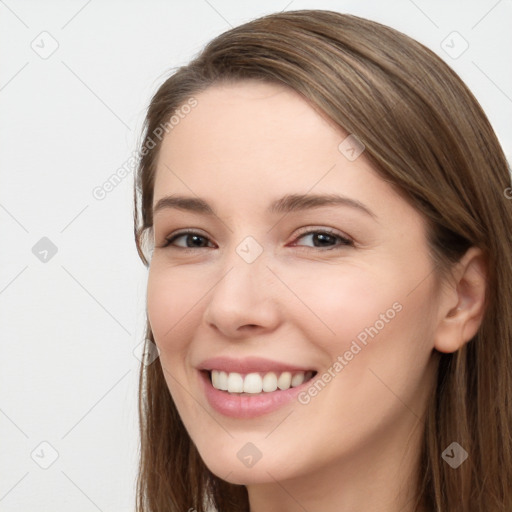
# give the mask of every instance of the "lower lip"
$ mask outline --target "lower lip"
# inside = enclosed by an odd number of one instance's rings
[[[273,392],[262,392],[261,394],[245,395],[229,394],[228,392],[219,390],[213,387],[208,373],[204,371],[199,371],[201,381],[202,381],[207,399],[211,407],[221,414],[232,418],[247,419],[270,413],[293,401],[299,393],[310,385],[313,380],[313,378],[296,387],[293,387],[287,390],[277,390]]]

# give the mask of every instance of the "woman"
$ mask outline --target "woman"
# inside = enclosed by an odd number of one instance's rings
[[[504,512],[512,509],[512,310],[510,296],[512,285],[510,178],[504,154],[481,107],[457,75],[427,48],[395,30],[357,17],[317,9],[270,14],[215,37],[191,63],[178,69],[160,88],[149,105],[135,191],[135,236],[140,257],[149,268],[147,299],[147,345],[156,344],[161,357],[142,365],[139,398],[141,445],[137,506],[139,511],[331,511]]]

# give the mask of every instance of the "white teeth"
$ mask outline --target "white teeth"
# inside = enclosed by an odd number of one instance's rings
[[[277,376],[274,372],[270,372],[266,374],[265,375],[262,380],[262,390],[266,392],[272,392],[277,390]]]
[[[243,383],[243,391],[247,393],[260,393],[262,390],[262,380],[261,376],[257,373],[251,373],[245,376]]]
[[[282,390],[285,390],[290,388],[291,386],[291,382],[292,376],[290,372],[283,372],[279,377],[277,383],[278,388]]]
[[[300,385],[304,382],[305,376],[305,374],[303,373],[294,374],[291,380],[291,385],[292,387],[296,387]]]
[[[213,386],[217,389],[226,391],[228,388],[228,377],[226,372],[222,371],[213,371],[211,375],[212,381]]]
[[[241,374],[235,373],[229,373],[227,381],[227,390],[230,392],[235,393],[239,393],[243,392],[244,380],[244,379]]]
[[[218,373],[218,385],[219,383],[218,389],[221,390],[227,391],[228,387],[228,375],[225,371],[216,372]]]
[[[211,377],[212,385],[217,389],[231,393],[243,393],[256,394],[264,392],[273,392],[279,389],[284,390],[301,385],[305,381],[313,377],[313,371],[292,373],[287,371],[278,374],[271,372],[264,374],[255,372],[244,375],[234,372],[227,373],[223,371],[215,370],[211,370]]]
[[[217,388],[215,389],[220,389],[219,380],[219,373],[221,372],[216,371],[212,371],[211,374],[211,379],[213,387]]]

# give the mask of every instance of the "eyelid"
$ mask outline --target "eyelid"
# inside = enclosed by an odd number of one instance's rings
[[[332,228],[311,226],[300,229],[298,233],[294,235],[294,242],[306,235],[317,234],[327,234],[341,240],[341,243],[339,244],[324,248],[300,245],[292,245],[295,247],[302,247],[308,249],[316,249],[324,252],[330,250],[342,247],[354,247],[355,241],[350,237]],[[173,246],[172,244],[174,241],[182,236],[189,235],[195,235],[205,239],[212,243],[208,236],[191,228],[177,231],[165,238],[165,242],[159,246],[160,248],[173,247],[183,251],[194,251],[207,248],[209,247],[187,247]]]
[[[187,229],[179,230],[166,237],[165,238],[163,244],[159,246],[162,248],[164,247],[171,246],[172,242],[178,238],[185,235],[194,235],[202,237],[211,242],[210,237],[202,233],[191,228]],[[185,247],[173,246],[179,249],[184,250],[190,250],[203,249],[201,248]]]
[[[317,233],[328,234],[332,236],[336,237],[342,240],[343,242],[342,246],[353,246],[355,242],[352,238],[344,234],[333,228],[319,227],[312,226],[304,228],[295,236],[295,240],[305,235]],[[332,246],[333,249],[339,246]]]

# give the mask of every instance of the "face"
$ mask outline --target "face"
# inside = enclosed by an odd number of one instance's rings
[[[327,468],[348,467],[356,461],[373,461],[401,445],[418,422],[433,381],[432,352],[437,299],[422,217],[377,174],[363,152],[356,158],[358,148],[348,136],[294,92],[281,86],[247,81],[229,85],[216,85],[197,95],[197,105],[164,138],[158,160],[154,193],[154,250],[150,264],[146,308],[169,390],[184,424],[206,465],[216,475],[234,483],[253,484],[301,477]],[[213,389],[207,370],[222,370],[229,374],[229,391]],[[338,196],[349,199],[338,203],[319,200],[281,200],[290,196]],[[306,369],[306,383],[296,376],[290,389],[287,369],[292,377]],[[207,203],[211,212],[197,205],[198,198]],[[220,387],[226,386],[226,379],[220,374]],[[178,202],[178,196],[197,200]]]

